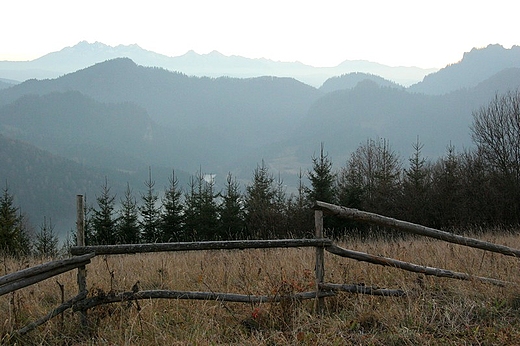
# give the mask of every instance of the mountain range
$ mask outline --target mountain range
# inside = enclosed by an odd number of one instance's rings
[[[403,67],[403,66],[394,67],[363,60],[346,60],[337,66],[331,67],[316,67],[303,64],[299,62],[283,62],[264,59],[253,59],[237,56],[226,56],[216,51],[205,54],[200,54],[190,51],[181,56],[171,57],[143,49],[137,45],[121,45],[114,47],[98,42],[90,43],[83,41],[71,47],[67,47],[57,52],[53,52],[31,61],[0,61],[0,77],[20,81],[33,78],[42,79],[55,78],[104,61],[122,57],[126,57],[143,66],[161,67],[168,70],[192,76],[248,78],[266,76],[289,77],[318,88],[325,80],[331,77],[353,72],[363,72],[381,76],[407,86],[419,81],[427,74],[437,71],[436,68]]]
[[[369,138],[386,138],[405,163],[412,151],[412,145],[418,138],[424,144],[423,155],[433,160],[443,154],[450,143],[460,150],[472,146],[469,130],[473,111],[487,104],[496,94],[520,87],[520,58],[514,60],[518,47],[508,49],[493,45],[464,54],[462,60],[425,77],[421,82],[407,88],[375,74],[362,72],[343,74],[330,78],[318,88],[289,77],[219,78],[193,76],[159,67],[143,67],[127,57],[107,60],[52,79],[32,79],[14,85],[9,76],[1,76],[5,84],[0,90],[0,179],[6,180],[21,207],[36,225],[45,215],[59,225],[60,233],[74,227],[74,195],[86,193],[92,202],[107,176],[114,192],[121,196],[128,181],[136,192],[142,190],[151,166],[158,191],[164,189],[173,168],[185,188],[191,174],[200,172],[217,174],[217,189],[229,171],[244,185],[248,183],[257,164],[264,160],[272,172],[284,180],[289,190],[295,187],[299,170],[307,171],[322,141],[336,168],[343,166],[351,153]]]

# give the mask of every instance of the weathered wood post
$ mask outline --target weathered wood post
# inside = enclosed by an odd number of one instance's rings
[[[324,280],[324,246],[316,246],[316,263],[315,270],[316,286],[317,298],[316,309],[319,314],[323,313],[325,305],[324,297],[320,297],[321,289],[320,284],[323,284]],[[315,210],[315,236],[317,239],[321,239],[324,237],[323,230],[323,210]]]
[[[77,195],[77,219],[76,224],[77,228],[76,239],[76,246],[85,246],[85,230],[84,195]],[[87,292],[86,275],[86,266],[84,265],[79,267],[78,268],[77,278],[78,288],[78,294],[86,296]],[[80,310],[79,317],[81,326],[85,331],[87,327],[88,329],[87,311],[85,310]]]

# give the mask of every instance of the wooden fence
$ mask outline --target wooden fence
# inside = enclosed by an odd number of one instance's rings
[[[335,295],[338,291],[385,296],[404,296],[406,292],[399,289],[384,289],[371,287],[324,282],[325,274],[325,251],[340,256],[379,265],[396,267],[400,269],[423,274],[462,280],[477,280],[487,283],[503,286],[511,283],[491,278],[474,276],[464,273],[419,265],[342,248],[334,244],[333,241],[324,237],[323,220],[324,214],[375,224],[450,242],[516,257],[520,256],[520,250],[454,234],[374,214],[321,202],[315,202],[315,239],[307,239],[212,241],[147,244],[132,244],[97,246],[85,246],[84,235],[84,213],[83,196],[77,195],[77,246],[71,247],[72,258],[52,262],[0,277],[0,296],[70,270],[77,269],[78,294],[40,319],[18,330],[18,334],[24,334],[66,310],[70,308],[79,313],[80,324],[84,327],[88,327],[87,309],[103,304],[142,299],[181,299],[214,300],[245,303],[275,302],[290,299],[315,299],[318,313],[323,312],[325,305],[324,298]],[[94,256],[156,252],[246,249],[314,247],[316,251],[315,262],[315,291],[298,293],[286,296],[264,296],[230,293],[163,290],[142,290],[136,289],[115,294],[88,297],[86,266]]]

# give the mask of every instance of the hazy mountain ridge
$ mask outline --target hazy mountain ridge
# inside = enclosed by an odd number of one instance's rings
[[[295,80],[287,78],[261,77],[252,79],[191,77],[178,73],[173,73],[163,69],[138,66],[129,59],[120,58],[95,65],[53,80],[30,80],[0,92],[0,105],[5,105],[26,94],[36,94],[41,95],[52,92],[62,92],[76,90],[100,102],[116,103],[131,102],[145,109],[153,121],[171,131],[171,135],[187,146],[212,152],[215,160],[210,163],[215,164],[225,156],[229,156],[229,152],[217,150],[221,147],[234,147],[238,155],[243,155],[248,150],[280,140],[285,136],[286,130],[304,116],[308,108],[321,94],[318,90]],[[202,148],[197,143],[197,136],[205,139]],[[216,142],[221,143],[219,147],[207,144]],[[195,166],[200,164],[201,156],[193,156],[200,161]]]
[[[112,47],[99,42],[91,43],[83,41],[71,47],[66,47],[57,52],[53,52],[31,61],[20,62],[0,61],[0,77],[23,81],[33,78],[42,79],[55,78],[104,61],[122,57],[128,57],[140,65],[160,67],[173,71],[177,71],[188,75],[199,76],[218,77],[225,76],[243,78],[266,76],[288,77],[296,79],[312,86],[319,87],[324,81],[330,77],[353,72],[363,72],[376,74],[404,85],[409,85],[421,80],[426,74],[434,72],[436,68],[424,69],[413,67],[393,67],[362,60],[347,60],[335,67],[315,67],[296,62],[282,62],[265,59],[251,59],[238,56],[226,56],[216,51],[206,54],[200,54],[190,51],[181,56],[171,57],[143,49],[137,45],[120,45]]]
[[[3,140],[12,141],[0,147],[4,152],[0,177],[7,176],[13,189],[35,183],[37,172],[60,171],[51,184],[52,188],[35,197],[22,193],[23,207],[37,212],[41,197],[57,205],[74,202],[62,198],[59,183],[60,179],[73,180],[79,170],[88,170],[97,176],[87,181],[99,192],[99,177],[107,175],[118,192],[128,180],[134,181],[133,188],[138,190],[146,177],[149,164],[163,187],[172,168],[193,173],[201,168],[206,173],[217,173],[217,181],[231,170],[243,184],[248,182],[256,164],[262,160],[290,186],[296,181],[299,170],[310,167],[312,156],[323,142],[336,167],[343,166],[350,153],[369,138],[385,137],[405,162],[417,137],[425,144],[423,154],[432,159],[442,155],[450,141],[459,150],[471,146],[469,131],[472,111],[488,102],[495,94],[520,87],[520,68],[504,69],[474,86],[438,95],[428,95],[393,86],[381,86],[379,77],[361,79],[354,87],[339,85],[341,89],[326,93],[290,78],[263,77],[250,79],[193,77],[163,69],[139,66],[129,59],[115,59],[98,64],[52,80],[30,80],[0,91],[0,127]],[[27,150],[27,144],[4,137],[22,139],[54,153]],[[74,186],[64,189],[63,195],[82,193]],[[52,209],[45,209],[54,220],[61,213]],[[16,172],[6,171],[16,161]],[[45,186],[51,177],[36,182]],[[80,156],[75,144],[82,145]],[[137,171],[128,175],[120,170]],[[57,154],[75,161],[58,158]],[[62,175],[71,170],[69,177]]]
[[[464,88],[470,88],[489,78],[505,69],[512,68],[520,68],[520,46],[512,46],[509,50],[500,45],[495,44],[482,48],[474,48],[470,52],[466,52],[461,60],[457,63],[451,64],[440,70],[424,77],[423,81],[413,85],[408,88],[410,92],[419,92],[429,94],[442,94]]]
[[[157,141],[154,137],[157,127],[149,118],[145,110],[129,103],[121,104],[102,104],[88,98],[75,90],[64,93],[55,92],[41,96],[31,94],[25,95],[10,104],[0,108],[0,128],[3,134],[32,144],[38,147],[70,159],[93,166],[106,167],[110,163],[114,169],[131,171],[148,163],[144,159],[165,145]],[[125,143],[126,152],[122,151],[118,143]]]
[[[49,153],[26,143],[6,137],[0,134],[0,177],[8,186],[10,193],[14,195],[16,205],[20,207],[21,212],[28,216],[31,224],[36,227],[42,223],[45,215],[62,234],[75,226],[73,222],[75,211],[75,194],[88,194],[93,198],[104,178],[101,172]]]
[[[403,88],[403,86],[389,80],[383,78],[379,76],[371,74],[358,72],[354,72],[352,73],[346,74],[339,76],[330,78],[326,81],[323,84],[319,89],[321,92],[327,93],[339,90],[350,89],[354,88],[357,84],[366,80],[370,80],[376,83],[380,86],[398,88]]]
[[[3,89],[5,89],[13,86],[17,84],[19,84],[18,83],[12,80],[0,78],[0,90]]]
[[[337,167],[344,165],[353,151],[369,139],[385,138],[405,162],[413,152],[412,144],[418,139],[425,145],[421,154],[433,160],[445,154],[447,146],[451,144],[459,151],[473,147],[469,127],[472,122],[472,112],[483,106],[487,105],[494,96],[520,87],[520,68],[511,68],[503,71],[480,83],[476,87],[457,90],[443,95],[427,95],[419,93],[410,93],[406,89],[382,87],[373,81],[365,80],[357,84],[354,88],[339,90],[325,94],[311,106],[306,116],[288,139],[265,149],[262,153],[266,161],[282,172],[296,175],[299,167],[309,166],[309,157],[317,152],[320,142],[324,142],[327,151]]]
[[[94,205],[96,196],[100,194],[101,188],[107,178],[112,193],[116,196],[116,205],[121,200],[128,182],[137,199],[145,189],[144,183],[148,178],[148,167],[141,167],[139,171],[130,173],[113,170],[107,168],[91,167],[50,153],[25,142],[13,139],[0,134],[0,176],[7,185],[10,192],[15,198],[15,203],[29,220],[30,224],[37,229],[45,217],[52,222],[58,235],[64,240],[68,231],[74,229],[76,208],[75,195],[80,194],[86,195],[87,205]],[[156,190],[160,195],[168,185],[168,178],[171,174],[174,167],[161,167],[153,166],[152,171]],[[189,174],[177,168],[175,174],[183,188],[189,180]]]

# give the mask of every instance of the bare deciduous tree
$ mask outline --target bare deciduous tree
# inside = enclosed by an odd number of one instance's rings
[[[504,193],[509,196],[512,208],[512,217],[515,222],[519,221],[520,175],[520,90],[508,92],[501,96],[497,95],[487,106],[482,107],[473,113],[473,123],[471,127],[472,138],[477,146],[479,151],[502,181],[502,188]]]

